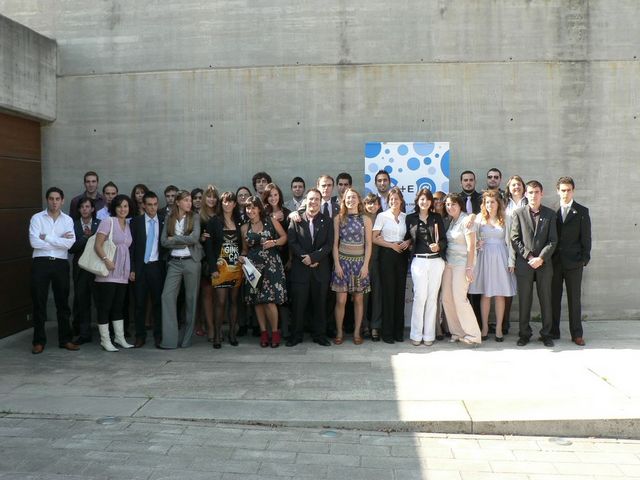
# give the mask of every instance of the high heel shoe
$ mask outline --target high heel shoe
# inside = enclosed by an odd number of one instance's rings
[[[280,330],[277,330],[272,333],[271,344],[270,343],[271,348],[278,348],[281,342],[281,334]]]
[[[500,343],[504,341],[504,336],[497,336],[497,334],[495,337],[495,341]]]
[[[263,348],[265,348],[269,346],[269,335],[267,331],[265,330],[260,333],[260,346]]]
[[[213,349],[221,349],[221,345],[220,341],[216,340],[214,340],[213,343]]]
[[[229,334],[228,341],[230,345],[235,347],[239,345],[238,341],[235,335]]]

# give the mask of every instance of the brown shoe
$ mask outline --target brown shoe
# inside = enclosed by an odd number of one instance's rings
[[[353,343],[356,345],[360,345],[363,344],[363,338],[361,337],[355,337],[354,335],[353,339]]]
[[[134,348],[140,348],[144,346],[145,344],[145,339],[140,338],[136,338],[134,346]]]
[[[71,342],[67,342],[67,343],[60,345],[59,344],[59,348],[65,349],[71,351],[76,351],[80,349],[79,345],[77,345]]]
[[[576,345],[581,346],[585,346],[586,344],[583,338],[581,337],[577,337],[573,339],[573,341]]]
[[[44,349],[44,345],[42,344],[34,344],[32,347],[32,354],[38,354],[42,353]]]

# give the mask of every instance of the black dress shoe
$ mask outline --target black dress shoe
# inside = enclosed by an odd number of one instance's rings
[[[314,342],[315,343],[322,346],[330,346],[331,344],[331,342],[325,337],[320,337],[322,338],[317,338],[313,340]]]
[[[441,341],[444,340],[444,335],[436,335],[436,339],[437,341]]]
[[[549,337],[545,337],[540,341],[542,341],[545,347],[553,347],[554,345],[553,339]]]
[[[392,338],[385,338],[383,337],[382,339],[384,343],[390,344],[394,344],[395,342],[396,341]]]
[[[213,344],[213,349],[221,349],[221,343],[219,341],[215,341],[214,339]]]
[[[403,337],[397,336],[399,337],[394,337],[394,341],[400,343],[402,343],[404,341]]]
[[[92,341],[91,337],[86,337],[78,336],[71,342],[74,343],[76,345],[81,345],[87,343],[91,343]]]
[[[239,343],[235,336],[229,336],[229,343],[230,345],[235,347],[239,345]]]
[[[529,339],[525,337],[520,337],[517,342],[517,346],[524,346],[528,344],[529,343]]]
[[[500,336],[496,336],[495,339],[495,341],[500,343],[504,341],[504,336],[498,337]]]
[[[484,341],[488,340],[489,336],[487,335],[483,336],[481,336],[481,340]]]
[[[287,340],[285,344],[287,348],[288,347],[292,347],[296,346],[299,343],[297,339],[291,338]]]

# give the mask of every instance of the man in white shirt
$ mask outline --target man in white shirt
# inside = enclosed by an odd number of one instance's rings
[[[292,199],[284,203],[284,206],[292,212],[300,209],[304,200],[304,195],[306,187],[305,181],[300,177],[294,177],[291,182]]]
[[[62,190],[56,187],[51,187],[46,191],[47,209],[32,216],[29,228],[29,235],[30,243],[34,250],[32,255],[31,284],[31,291],[33,306],[33,314],[34,332],[32,354],[40,354],[44,350],[46,342],[45,324],[47,315],[47,301],[50,284],[53,291],[56,306],[58,326],[58,347],[73,351],[78,350],[79,346],[71,342],[72,332],[69,320],[71,313],[68,300],[70,288],[70,269],[68,259],[68,251],[75,242],[74,224],[71,217],[62,212],[62,207],[64,203],[64,194]]]
[[[104,185],[103,190],[103,195],[105,202],[105,206],[101,209],[97,210],[96,214],[96,218],[101,221],[106,218],[110,217],[109,209],[112,201],[118,194],[118,187],[114,183],[110,181]]]

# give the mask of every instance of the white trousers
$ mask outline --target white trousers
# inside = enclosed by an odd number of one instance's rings
[[[410,339],[417,341],[431,342],[435,340],[436,332],[436,319],[438,296],[445,264],[444,260],[440,258],[429,259],[416,257],[412,259],[411,268],[411,273],[413,284],[413,305],[412,309]]]
[[[481,333],[473,308],[468,300],[467,295],[469,284],[466,279],[466,275],[465,266],[455,266],[447,264],[443,275],[442,286],[442,301],[448,325],[453,338],[469,337],[470,340],[475,343],[481,343]]]

